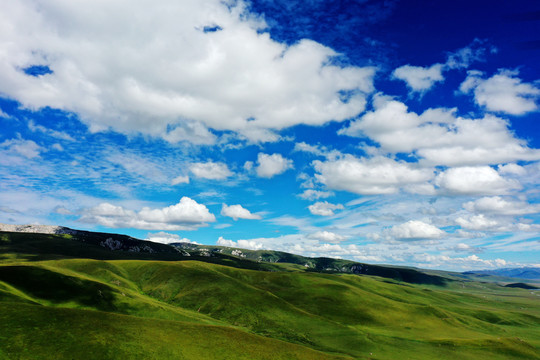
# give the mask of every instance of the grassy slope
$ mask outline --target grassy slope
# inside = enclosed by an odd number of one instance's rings
[[[0,303],[0,320],[5,330],[0,330],[0,358],[13,359],[177,359],[342,359],[345,358],[321,353],[304,347],[258,336],[228,327],[197,324],[120,315],[114,313],[7,303]]]
[[[297,359],[336,358],[338,353],[347,358],[394,359],[398,351],[402,359],[540,359],[540,310],[538,292],[468,281],[450,282],[445,286],[410,284],[369,276],[325,274],[296,271],[294,266],[286,266],[287,272],[256,271],[194,261],[60,259],[49,247],[59,246],[54,237],[49,243],[42,243],[38,254],[27,246],[24,250],[3,238],[4,261],[0,262],[0,325],[0,358],[143,358],[169,359],[272,358]],[[73,250],[57,249],[57,253],[78,251],[75,257],[106,258],[112,254],[99,247],[77,247],[71,243]],[[134,259],[133,254],[119,253],[129,259]]]

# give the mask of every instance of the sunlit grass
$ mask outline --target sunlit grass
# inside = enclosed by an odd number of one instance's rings
[[[307,272],[297,265],[280,264],[271,271],[254,270],[198,261],[137,260],[132,254],[114,254],[118,260],[109,259],[111,252],[54,236],[41,239],[44,251],[28,251],[40,247],[37,239],[33,245],[18,243],[17,247],[3,246],[11,255],[0,262],[0,358],[15,359],[136,359],[324,359],[343,358],[404,359],[540,359],[540,292],[471,281],[448,281],[443,285],[407,283],[381,277]],[[68,256],[52,252],[68,241]],[[87,249],[92,258],[75,258],[72,254]],[[2,241],[12,245],[17,241]]]

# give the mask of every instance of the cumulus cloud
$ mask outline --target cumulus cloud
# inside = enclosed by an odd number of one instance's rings
[[[519,72],[503,69],[488,79],[483,79],[483,73],[476,71],[469,71],[467,78],[460,86],[460,90],[464,93],[468,93],[473,92],[476,103],[490,111],[507,113],[514,115],[521,115],[539,109],[536,101],[540,95],[540,89],[529,83],[524,83],[517,76]]]
[[[190,165],[189,169],[196,177],[201,178],[213,180],[220,180],[225,179],[233,175],[226,164],[221,162],[214,162],[211,161],[203,163],[203,162],[194,163]]]
[[[493,260],[489,260],[483,259],[474,254],[466,257],[455,257],[455,258],[445,255],[435,255],[424,253],[414,254],[413,260],[418,262],[419,265],[423,267],[436,268],[440,268],[441,266],[448,267],[454,267],[458,269],[474,269],[497,268],[509,266],[506,260],[498,258]]]
[[[253,214],[248,210],[244,208],[239,204],[235,205],[230,205],[222,204],[221,215],[233,218],[235,221],[239,219],[244,219],[259,220],[263,218],[259,215]]]
[[[467,210],[474,213],[479,213],[503,215],[517,216],[521,215],[532,214],[540,212],[540,204],[530,204],[524,201],[509,200],[496,195],[495,197],[485,197],[463,204],[463,207]]]
[[[423,163],[431,165],[444,165],[448,166],[494,164],[523,160],[530,161],[540,159],[540,150],[528,148],[526,141],[516,138],[509,128],[509,122],[492,115],[487,115],[479,119],[468,119],[454,116],[455,109],[446,109],[442,108],[428,109],[419,115],[413,112],[409,112],[405,104],[386,96],[379,95],[374,98],[374,110],[367,113],[347,127],[340,130],[339,134],[358,137],[367,136],[380,144],[381,151],[392,153],[408,153],[412,152],[418,156]]]
[[[444,80],[442,73],[443,68],[443,64],[435,64],[429,67],[425,67],[406,65],[400,67],[394,70],[392,74],[392,78],[403,80],[412,91],[419,92],[424,92],[430,89],[436,82],[440,82]]]
[[[7,154],[12,155],[21,156],[27,159],[32,159],[40,157],[40,153],[45,150],[33,141],[32,140],[16,139],[10,139],[0,143],[0,148]]]
[[[341,204],[335,204],[329,203],[326,201],[322,202],[317,202],[309,206],[308,207],[309,211],[314,215],[325,216],[333,216],[335,210],[343,210],[344,206]]]
[[[413,164],[402,161],[397,161],[381,156],[370,158],[357,158],[351,155],[346,155],[339,159],[323,161],[314,160],[313,165],[318,174],[315,174],[316,179],[331,189],[348,191],[353,193],[370,195],[377,194],[390,194],[398,192],[402,187],[426,182],[432,179],[434,175],[433,170],[429,169],[421,168]]]
[[[505,179],[494,169],[488,166],[480,166],[476,167],[463,167],[451,168],[440,173],[434,181],[442,190],[452,194],[469,195],[503,195],[511,193],[512,191],[521,189],[521,184],[517,181],[513,179]]]
[[[298,195],[301,198],[305,200],[315,200],[323,198],[327,198],[332,196],[335,194],[332,192],[326,191],[322,191],[311,189],[306,189],[304,192]]]
[[[504,216],[500,216],[504,214],[491,213],[489,217],[484,214],[481,214],[469,216],[461,216],[455,219],[455,223],[464,229],[489,232],[536,232],[540,231],[540,225],[515,221],[512,217]]]
[[[512,163],[509,164],[500,165],[496,168],[498,168],[498,172],[501,174],[516,175],[525,175],[528,171],[523,167],[519,165]]]
[[[178,243],[196,243],[186,238],[182,238],[178,235],[165,232],[160,232],[156,233],[149,233],[146,240],[165,244]]]
[[[207,129],[238,131],[248,137],[268,139],[271,130],[281,129],[299,124],[321,125],[333,120],[342,121],[357,115],[365,108],[365,95],[373,90],[372,80],[375,70],[371,67],[337,66],[330,61],[336,54],[332,49],[310,40],[302,40],[292,45],[281,44],[271,38],[261,17],[250,14],[244,1],[228,3],[218,0],[163,1],[158,8],[148,1],[134,2],[125,1],[84,4],[61,1],[52,1],[38,4],[30,0],[23,0],[3,5],[0,21],[4,26],[0,36],[0,44],[11,44],[0,53],[0,92],[20,102],[27,108],[38,109],[48,106],[76,113],[94,132],[110,128],[125,133],[141,132],[173,142],[186,140],[199,144],[211,144],[216,139]],[[33,65],[47,66],[51,72],[37,76],[28,75],[22,70]],[[340,97],[340,90],[355,94],[345,100]],[[215,26],[216,31],[204,31],[209,26]]]
[[[139,212],[108,203],[102,203],[95,207],[84,210],[80,221],[88,223],[98,224],[112,228],[130,228],[154,230],[194,230],[200,227],[207,226],[207,222],[215,222],[215,216],[211,214],[205,205],[200,204],[188,197],[182,197],[179,203],[163,208],[152,209],[147,207],[142,208]]]
[[[348,237],[327,231],[317,231],[317,232],[309,234],[306,238],[312,239],[319,240],[317,241],[328,243],[339,243],[348,239],[346,238]]]
[[[274,154],[270,155],[262,153],[258,153],[258,157],[256,170],[257,176],[265,178],[270,178],[280,174],[284,172],[289,169],[293,168],[293,164],[292,160],[284,158],[281,154]]]
[[[180,175],[171,180],[171,185],[185,184],[189,184],[190,178],[189,180],[189,176],[186,176]]]
[[[305,152],[310,153],[317,156],[325,156],[327,152],[327,150],[325,147],[312,145],[308,144],[304,142],[300,142],[295,144],[294,151]]]
[[[492,230],[499,227],[500,225],[498,221],[487,217],[483,214],[478,214],[480,215],[475,215],[468,218],[460,217],[456,218],[456,223],[460,226],[465,229],[472,230],[478,230],[483,231],[488,230]]]
[[[485,61],[485,55],[488,53],[494,53],[498,50],[494,47],[489,45],[486,40],[475,39],[471,44],[454,52],[448,53],[447,60],[444,64],[440,63],[425,67],[419,66],[405,65],[398,68],[393,71],[392,76],[395,79],[403,80],[407,85],[411,91],[422,93],[432,88],[437,82],[441,82],[445,80],[443,72],[454,69],[467,68],[471,63],[479,61]]]
[[[263,244],[259,242],[251,240],[240,240],[236,241],[225,239],[224,238],[220,236],[216,244],[220,246],[232,247],[237,248],[241,248],[251,250],[259,250],[263,248]]]
[[[212,133],[209,130],[205,125],[200,122],[186,120],[183,123],[177,124],[175,128],[162,135],[165,140],[171,143],[177,143],[183,141],[187,141],[193,144],[198,145],[212,145],[216,143],[217,137]]]
[[[421,221],[415,220],[410,220],[410,221],[394,226],[385,232],[385,235],[388,235],[395,239],[400,240],[416,240],[439,239],[443,237],[446,233],[442,230],[430,224]]]

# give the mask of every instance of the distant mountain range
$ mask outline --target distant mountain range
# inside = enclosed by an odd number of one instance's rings
[[[506,277],[523,279],[532,280],[540,280],[540,268],[536,267],[523,267],[521,268],[508,268],[492,270],[472,271],[466,272],[463,274],[472,275],[484,275],[501,276]]]
[[[56,256],[59,251],[65,256],[79,257],[99,259],[128,259],[132,258],[162,260],[196,260],[250,269],[270,271],[283,271],[283,265],[309,272],[362,274],[382,277],[410,283],[442,285],[449,281],[449,277],[428,273],[419,269],[384,265],[371,265],[348,260],[322,257],[312,258],[278,251],[266,250],[250,250],[220,246],[181,243],[163,244],[134,238],[126,235],[85,231],[59,226],[33,225],[20,225],[0,224],[0,231],[25,234],[30,233],[60,236],[72,240],[76,240],[91,245],[98,246],[106,252],[99,251],[94,247],[83,251],[78,246],[44,248],[42,240],[32,249],[20,249],[21,252],[32,253],[39,253],[40,258],[49,259],[48,254]],[[33,246],[25,237],[24,247]]]
[[[0,231],[8,232],[50,234],[67,236],[75,240],[99,246],[108,250],[139,254],[138,259],[142,256],[164,260],[192,259],[216,263],[228,263],[232,261],[239,267],[273,271],[279,270],[271,264],[292,264],[301,267],[306,271],[329,273],[348,273],[378,276],[411,283],[442,285],[450,279],[481,278],[486,281],[494,281],[501,280],[492,277],[516,278],[530,280],[540,280],[540,268],[529,267],[474,271],[459,273],[425,270],[408,267],[404,267],[385,265],[374,265],[356,262],[348,260],[322,257],[314,258],[272,250],[251,250],[221,246],[195,244],[191,243],[180,243],[163,244],[134,238],[126,235],[78,230],[61,226],[43,225],[22,225],[0,224]]]

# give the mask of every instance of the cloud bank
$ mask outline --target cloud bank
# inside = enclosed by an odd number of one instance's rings
[[[112,129],[127,134],[139,132],[162,138],[170,142],[189,141],[198,144],[213,144],[217,138],[207,129],[236,131],[258,142],[275,139],[268,130],[277,130],[300,124],[321,125],[333,120],[342,121],[357,115],[365,108],[365,95],[373,90],[374,67],[335,66],[331,59],[337,55],[332,49],[310,40],[302,40],[290,46],[271,40],[263,19],[249,13],[243,1],[228,3],[217,0],[161,1],[159,7],[149,1],[128,1],[102,2],[100,6],[54,0],[38,4],[30,0],[4,3],[0,19],[4,29],[0,34],[0,43],[11,44],[8,51],[0,53],[0,91],[31,109],[50,107],[76,113],[94,131]],[[32,66],[40,66],[49,70],[35,76],[23,71]],[[339,96],[342,91],[352,93],[345,101]]]
[[[152,230],[194,230],[208,225],[207,223],[216,221],[215,216],[211,214],[205,205],[200,204],[188,197],[182,197],[179,203],[163,208],[159,208],[153,209],[146,207],[137,212],[123,207],[107,203],[102,203],[97,206],[84,210],[83,215],[80,219],[81,222],[103,225],[112,228],[130,228]]]

